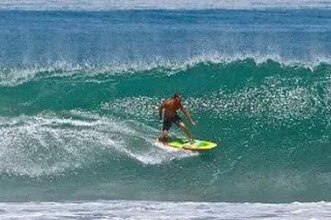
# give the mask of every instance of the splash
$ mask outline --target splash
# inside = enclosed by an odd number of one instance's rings
[[[178,153],[170,152],[154,147],[155,137],[158,132],[152,128],[133,121],[128,121],[120,122],[112,118],[84,112],[74,111],[61,115],[46,113],[33,116],[22,116],[14,118],[0,117],[0,146],[1,150],[0,157],[0,174],[23,175],[31,177],[35,177],[49,175],[59,175],[77,169],[83,169],[99,162],[100,158],[108,157],[108,160],[133,160],[144,165],[149,165],[166,163],[172,160],[194,155],[189,153]]]

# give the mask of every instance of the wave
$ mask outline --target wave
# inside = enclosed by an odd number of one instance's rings
[[[63,110],[81,109],[91,111],[114,114],[129,119],[138,119],[155,121],[155,108],[165,97],[179,89],[188,97],[184,101],[194,112],[207,113],[214,118],[244,115],[251,118],[261,116],[271,119],[277,124],[296,119],[311,119],[317,115],[329,115],[330,111],[328,94],[330,93],[330,64],[322,63],[312,68],[299,64],[287,65],[270,60],[259,63],[252,59],[246,59],[229,62],[222,62],[207,60],[202,62],[194,61],[179,65],[157,66],[159,65],[133,67],[111,68],[79,67],[38,71],[33,74],[28,74],[28,77],[22,75],[15,80],[10,81],[6,79],[1,82],[0,91],[4,94],[0,108],[0,115],[37,114],[46,110],[51,110],[55,112]],[[177,89],[178,82],[183,82],[182,86]]]
[[[243,219],[247,218],[258,219],[262,219],[271,218],[275,220],[280,220],[285,218],[294,219],[328,219],[330,215],[330,202],[319,202],[303,203],[297,202],[281,204],[255,203],[226,203],[204,202],[179,202],[141,201],[135,201],[115,200],[111,201],[101,200],[96,201],[82,201],[48,202],[3,203],[1,205],[3,212],[2,214],[4,218],[21,218],[22,215],[30,219],[35,219],[37,214],[50,219],[62,219],[66,216],[76,219],[98,215],[101,218],[109,218],[109,211],[115,217],[119,219],[131,218],[134,219],[188,219],[194,218],[205,219],[234,219],[238,218]]]
[[[77,2],[72,0],[64,2],[58,0],[52,2],[41,0],[42,1],[30,0],[12,0],[10,1],[2,1],[0,4],[0,9],[21,10],[82,10],[95,11],[118,10],[160,9],[175,10],[195,10],[218,9],[285,9],[301,9],[312,8],[327,9],[331,8],[331,4],[329,1],[315,0],[295,1],[283,0],[279,0],[271,2],[266,0],[249,0],[234,2],[224,1],[217,1],[207,0],[202,2],[197,0],[189,1],[180,1],[176,2],[172,1],[153,1],[153,2],[142,0],[129,1],[127,0],[119,2],[114,0],[108,1],[104,0],[96,2],[82,1]]]
[[[185,60],[171,61],[157,60],[150,62],[117,63],[103,64],[92,64],[88,62],[81,64],[74,64],[64,61],[55,63],[51,65],[45,66],[36,65],[32,67],[19,68],[7,67],[0,68],[0,86],[16,86],[31,81],[36,81],[47,78],[65,77],[72,78],[76,78],[83,77],[90,78],[91,82],[98,82],[102,83],[102,81],[98,81],[98,76],[113,76],[153,74],[170,75],[185,71],[203,65],[209,65],[230,66],[233,64],[243,64],[247,62],[253,63],[257,66],[259,66],[270,63],[276,63],[284,68],[306,68],[312,70],[316,69],[321,66],[331,64],[331,60],[321,57],[313,61],[308,62],[304,62],[297,60],[285,60],[278,56],[240,55],[230,57],[216,54],[192,57],[192,58]]]
[[[278,202],[329,200],[330,165],[330,137],[331,113],[330,102],[331,86],[330,82],[331,64],[322,63],[310,68],[302,64],[287,65],[270,59],[260,63],[253,59],[248,59],[223,62],[206,60],[176,65],[135,68],[111,72],[108,68],[97,71],[96,67],[80,67],[76,69],[62,69],[40,72],[18,83],[1,84],[0,91],[0,191],[2,201],[11,200],[13,192],[21,200],[35,199],[39,200],[94,199],[145,199],[183,201],[255,201]],[[168,150],[153,143],[160,130],[157,108],[158,104],[178,90],[183,92],[184,103],[198,122],[198,127],[190,127],[197,138],[216,141],[220,146],[213,151],[202,154]],[[177,136],[183,135],[174,125],[172,132]],[[184,122],[190,125],[183,116]]]

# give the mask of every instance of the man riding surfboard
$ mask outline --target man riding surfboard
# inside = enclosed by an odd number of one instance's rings
[[[186,135],[191,142],[195,141],[194,140],[191,133],[177,113],[177,110],[181,110],[194,126],[196,124],[189,112],[186,110],[182,104],[182,94],[180,93],[176,93],[172,98],[163,102],[162,103],[159,107],[159,116],[161,121],[162,119],[162,114],[163,116],[163,124],[162,133],[158,140],[164,142],[168,141],[170,139],[169,136],[169,131],[173,123],[180,127],[182,130]]]

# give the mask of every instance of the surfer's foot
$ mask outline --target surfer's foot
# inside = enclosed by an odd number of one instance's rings
[[[165,141],[164,137],[158,137],[158,141],[162,142],[166,142]]]
[[[161,142],[167,142],[171,140],[171,138],[169,137],[160,137],[157,139]]]

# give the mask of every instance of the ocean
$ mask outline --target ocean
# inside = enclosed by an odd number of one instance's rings
[[[225,1],[204,3],[182,1],[150,4],[146,1],[129,2],[101,1],[97,3],[67,1],[49,2],[27,0],[23,1],[5,1],[0,4],[0,219],[253,219],[331,219],[331,20],[331,1],[305,1],[301,4],[279,1],[273,4],[262,1],[231,4]],[[201,153],[169,149],[156,144],[155,139],[160,133],[162,124],[158,117],[158,105],[176,92],[182,92],[184,105],[197,121],[197,126],[191,126],[183,115],[184,121],[197,138],[217,142],[218,148]],[[171,131],[175,137],[184,135],[174,125]]]

